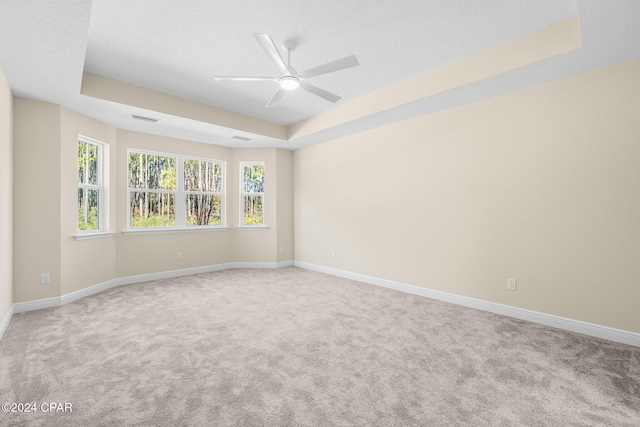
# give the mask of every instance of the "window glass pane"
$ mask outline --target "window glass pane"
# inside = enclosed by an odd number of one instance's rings
[[[83,141],[79,141],[78,146],[78,184],[85,184],[85,176],[86,158],[87,152],[86,154],[87,144]]]
[[[150,189],[162,189],[162,179],[164,162],[162,161],[162,157],[155,155],[145,155],[145,166],[144,175],[146,179],[146,183],[145,188]]]
[[[98,147],[93,144],[87,144],[87,157],[88,163],[87,180],[88,178],[87,184],[98,185]]]
[[[215,168],[214,171],[214,180],[213,189],[212,191],[220,193],[222,192],[222,164],[220,163],[214,163]]]
[[[194,160],[184,160],[184,189],[187,191],[196,191],[200,190],[200,186],[198,170],[201,162]]]
[[[221,192],[222,184],[222,170],[220,163],[195,160],[184,160],[184,189],[188,191]]]
[[[264,192],[264,166],[257,164],[251,164],[249,165],[244,165],[243,178],[243,192],[248,193],[260,193]]]
[[[175,198],[174,194],[146,192],[131,192],[130,203],[131,228],[142,227],[162,227],[175,226]]]
[[[244,195],[244,224],[248,225],[263,224],[263,195]]]
[[[158,169],[161,169],[160,176],[161,178],[159,184],[159,188],[169,190],[176,190],[176,158],[162,156],[158,156]]]
[[[155,189],[176,190],[176,157],[130,152],[129,157],[128,174],[129,188],[148,189]]]
[[[199,225],[221,225],[221,197],[217,195],[189,194],[186,198],[186,221],[188,226]]]
[[[145,188],[152,189],[159,189],[176,190],[176,159],[172,157],[146,154],[145,170],[146,186]]]
[[[78,191],[78,230],[98,230],[99,228],[98,218],[99,206],[99,190],[85,189],[80,188]]]
[[[140,153],[131,152],[129,153],[128,172],[128,184],[129,188],[144,188],[143,186],[142,177],[143,161],[142,159],[144,155]]]

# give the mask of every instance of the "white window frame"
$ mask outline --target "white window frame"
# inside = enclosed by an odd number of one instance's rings
[[[263,184],[263,192],[259,193],[248,193],[244,192],[245,185],[244,184],[244,166],[261,165],[265,173],[265,179],[266,177],[266,167],[264,161],[243,161],[239,163],[239,188],[240,192],[239,203],[239,228],[263,230],[266,229],[266,211],[265,196],[267,188],[266,187],[266,178]],[[257,196],[262,196],[262,201],[263,215],[261,224],[244,224],[244,212],[245,208],[244,203],[244,199],[246,195]]]
[[[229,229],[226,225],[226,162],[222,160],[182,155],[138,149],[127,149],[127,177],[126,181],[127,191],[127,228],[126,233],[130,234],[154,232],[188,231],[209,230],[220,230]],[[130,187],[128,174],[130,153],[134,153],[161,156],[173,158],[176,160],[176,190],[156,189],[139,189]],[[131,214],[130,201],[132,192],[145,192],[161,194],[174,194],[175,226],[141,227],[131,227]],[[208,192],[188,191],[184,190],[184,160],[194,160],[220,164],[221,168],[221,193]],[[220,214],[222,223],[214,225],[186,225],[186,194],[219,194],[221,198]]]
[[[106,190],[104,183],[105,157],[105,144],[101,142],[91,138],[80,135],[78,137],[78,143],[82,142],[96,147],[98,155],[96,184],[87,184],[88,164],[85,164],[85,175],[84,179],[85,183],[78,183],[78,190],[82,189],[83,191],[90,190],[98,190],[98,209],[97,213],[98,219],[98,228],[94,230],[79,230],[77,220],[77,199],[76,202],[76,226],[78,235],[88,235],[100,233],[104,233],[108,226],[108,218],[106,217],[108,210],[106,205],[107,201],[105,196]],[[85,213],[86,211],[86,205],[88,198],[85,194]],[[76,154],[77,156],[77,147]]]

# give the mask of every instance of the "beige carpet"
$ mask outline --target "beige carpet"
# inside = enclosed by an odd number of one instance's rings
[[[0,413],[0,425],[87,426],[101,425],[278,426],[640,426],[640,349],[296,268],[272,270],[231,270],[120,287],[56,308],[15,315],[0,345],[0,402],[72,403],[72,413]]]

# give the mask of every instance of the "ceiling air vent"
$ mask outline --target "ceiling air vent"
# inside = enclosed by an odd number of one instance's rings
[[[130,113],[129,118],[153,123],[158,123],[159,121],[159,119],[158,119],[147,117],[131,114]]]
[[[243,136],[233,135],[231,139],[242,141],[246,142],[251,140],[251,138],[241,137]]]

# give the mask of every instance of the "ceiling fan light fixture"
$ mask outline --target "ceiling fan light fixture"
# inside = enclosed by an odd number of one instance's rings
[[[283,59],[279,50],[274,43],[272,38],[268,34],[254,33],[255,38],[274,64],[278,68],[280,77],[270,77],[214,76],[215,81],[225,80],[238,81],[264,81],[277,82],[279,86],[267,103],[264,108],[276,107],[288,91],[292,91],[299,88],[332,103],[336,103],[341,97],[307,82],[308,78],[319,76],[339,71],[360,65],[356,57],[352,55],[342,58],[299,72],[291,64],[291,53],[296,47],[296,42],[287,39],[283,43],[283,47],[287,52],[287,62]]]
[[[297,89],[300,85],[300,80],[296,77],[288,75],[289,76],[284,76],[279,79],[279,83],[281,88],[287,90],[292,90]]]

